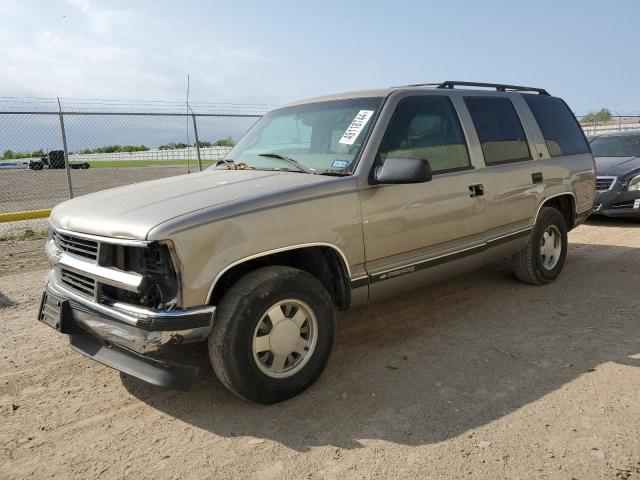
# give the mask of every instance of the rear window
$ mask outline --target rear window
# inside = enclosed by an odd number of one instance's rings
[[[581,129],[572,113],[563,100],[551,96],[525,94],[523,97],[530,108],[541,130],[551,156],[572,155],[589,152],[589,147]]]
[[[521,123],[511,101],[506,98],[484,97],[466,97],[465,101],[470,113],[478,135],[486,164],[491,165],[532,159],[528,143]]]

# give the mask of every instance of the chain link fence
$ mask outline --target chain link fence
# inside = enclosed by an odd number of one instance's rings
[[[604,134],[631,132],[635,131],[640,134],[640,115],[620,115],[612,116],[606,120],[598,119],[596,115],[591,114],[589,115],[579,115],[577,118],[587,137],[591,137]]]
[[[268,110],[268,106],[242,105],[226,105],[223,112],[219,105],[182,106],[182,111],[177,111],[179,104],[160,105],[164,111],[149,111],[150,105],[137,106],[129,111],[117,111],[122,105],[102,105],[98,108],[75,104],[68,108],[47,102],[37,103],[39,108],[26,108],[21,104],[17,108],[0,110],[0,239],[43,233],[46,228],[48,213],[53,206],[67,199],[106,189],[148,180],[201,171],[224,157],[238,139]]]
[[[139,102],[115,101],[0,98],[0,240],[22,235],[41,234],[45,229],[50,208],[67,199],[106,189],[143,181],[200,171],[225,156],[232,146],[260,117],[274,106],[263,105],[215,104],[187,104],[174,102]],[[591,114],[577,117],[587,137],[610,133],[640,131],[640,115],[615,116],[603,121]]]

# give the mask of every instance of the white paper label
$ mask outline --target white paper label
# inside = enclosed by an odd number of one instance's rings
[[[339,142],[341,144],[352,145],[365,126],[368,121],[371,117],[375,111],[367,110],[360,110],[344,133]]]

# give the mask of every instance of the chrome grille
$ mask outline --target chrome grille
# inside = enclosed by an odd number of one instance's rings
[[[94,298],[95,293],[96,283],[94,279],[78,273],[63,268],[60,272],[60,279],[62,283],[74,290]]]
[[[98,255],[98,241],[83,238],[56,231],[53,236],[55,244],[64,251],[70,254],[94,260],[96,260]]]
[[[597,177],[596,180],[596,190],[599,191],[606,191],[612,188],[613,185],[616,179],[615,177]]]

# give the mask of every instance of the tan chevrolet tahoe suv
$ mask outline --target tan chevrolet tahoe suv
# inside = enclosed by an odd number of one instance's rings
[[[37,318],[68,336],[72,348],[95,360],[157,385],[188,390],[198,370],[193,366],[168,362],[155,352],[167,346],[207,340],[211,364],[220,381],[240,397],[263,403],[275,403],[300,393],[318,378],[329,358],[335,333],[336,312],[394,295],[508,256],[518,279],[537,286],[549,283],[561,273],[567,251],[567,231],[584,221],[592,210],[595,194],[595,167],[589,145],[567,104],[542,89],[462,82],[446,82],[333,95],[300,102],[272,111],[259,120],[222,161],[201,173],[174,177],[107,190],[61,203],[52,212],[46,250],[52,266]]]

